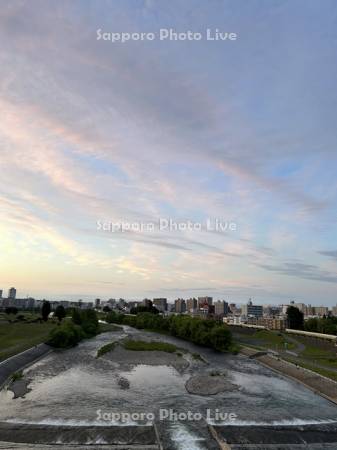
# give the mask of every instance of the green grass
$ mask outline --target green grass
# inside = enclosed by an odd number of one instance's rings
[[[174,345],[169,343],[153,341],[149,342],[143,341],[129,340],[125,340],[123,343],[125,349],[133,351],[161,351],[171,353],[173,353],[179,349]]]
[[[117,342],[113,342],[108,344],[107,344],[100,348],[97,352],[96,358],[98,358],[107,353],[114,350],[114,349],[117,344]]]
[[[19,380],[23,378],[23,372],[21,371],[17,371],[19,372],[15,372],[11,377],[12,381],[14,382]]]
[[[44,323],[27,323],[23,322],[11,323],[0,323],[0,361],[4,360],[10,357],[36,345],[47,341],[51,330],[55,327],[55,322],[48,322]]]
[[[257,330],[252,334],[248,334],[242,333],[240,337],[245,344],[249,344],[249,341],[253,341],[252,347],[257,348],[269,349],[278,350],[285,349],[285,342],[287,345],[287,349],[292,349],[296,347],[295,344],[287,340],[285,336],[282,335],[277,331],[261,330]],[[234,332],[238,335],[240,334],[238,331]]]
[[[108,324],[100,323],[99,325],[99,329],[100,333],[111,332],[123,331],[123,328],[114,324]]]
[[[337,372],[332,371],[327,369],[320,368],[313,366],[309,363],[307,363],[301,360],[297,360],[295,361],[292,359],[285,359],[290,362],[294,363],[303,368],[308,369],[314,372],[331,379],[335,381],[337,381]]]

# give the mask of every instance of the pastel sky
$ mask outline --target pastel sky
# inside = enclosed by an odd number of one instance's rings
[[[45,0],[1,0],[0,15],[0,290],[16,285],[20,297],[28,295],[53,299],[134,298],[162,296],[171,298],[207,295],[240,303],[251,297],[255,303],[287,303],[290,299],[322,306],[337,304],[337,3],[333,0],[249,0],[170,1],[140,0],[63,1]],[[152,222],[169,217],[173,220],[201,222],[215,218],[237,224],[236,232],[167,231],[111,233],[97,230],[97,221]],[[98,28],[108,32],[158,32],[161,27],[205,33],[206,29],[234,32],[238,35],[237,41],[132,41],[122,44],[96,39]]]

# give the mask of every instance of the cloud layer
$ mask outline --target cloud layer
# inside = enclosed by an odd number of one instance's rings
[[[335,86],[337,67],[335,60],[337,8],[334,1],[269,4],[239,1],[212,2],[137,2],[120,1],[86,2],[4,0],[0,13],[0,133],[1,287],[15,284],[23,295],[62,297],[122,296],[135,298],[167,292],[168,297],[196,295],[206,287],[216,295],[235,301],[246,301],[251,295],[264,302],[284,301],[294,298],[309,302],[336,304],[336,178],[337,158],[335,124],[337,97]],[[236,42],[132,42],[116,44],[96,40],[96,30],[119,31],[156,31],[162,27],[199,31],[208,28],[235,31],[239,37]],[[234,222],[238,227],[236,232],[154,231],[150,233],[98,233],[96,221],[158,221],[159,217],[183,221],[203,222],[208,218]]]

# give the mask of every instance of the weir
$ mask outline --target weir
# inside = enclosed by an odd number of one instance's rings
[[[25,449],[27,444],[34,448],[44,448],[48,445],[54,445],[58,448],[67,447],[75,447],[101,448],[101,447],[118,449],[153,450],[162,450],[158,434],[154,425],[144,426],[76,426],[31,424],[2,422],[0,425],[0,448],[20,448],[21,444]],[[14,447],[8,447],[8,443],[14,444]]]
[[[249,449],[253,450],[276,449],[280,450],[305,449],[337,449],[337,424],[333,424],[315,424],[296,426],[291,425],[287,426],[275,425],[263,425],[254,426],[250,425],[242,426],[231,425],[225,426],[217,426],[209,425],[210,432],[217,441],[221,449],[232,450],[238,450]]]

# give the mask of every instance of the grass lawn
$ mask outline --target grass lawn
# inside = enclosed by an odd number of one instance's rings
[[[310,370],[335,381],[337,381],[337,372],[332,371],[328,369],[320,368],[314,366],[308,362],[303,361],[303,360],[288,358],[283,358],[299,366]]]
[[[0,323],[0,361],[23,351],[37,344],[45,342],[48,338],[50,332],[56,325],[55,323],[50,321],[46,323],[27,323],[23,322],[11,323]]]
[[[290,350],[295,348],[295,344],[289,341],[282,335],[277,331],[261,330],[256,330],[253,334],[249,334],[241,333],[242,340],[252,347],[257,348],[261,347],[266,349],[281,350],[285,349],[285,343],[288,344],[286,348]],[[239,335],[239,333],[236,329],[235,334]]]

